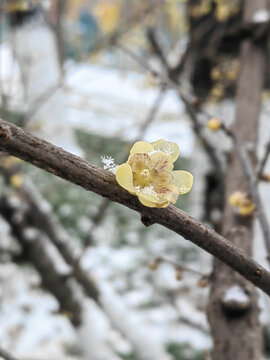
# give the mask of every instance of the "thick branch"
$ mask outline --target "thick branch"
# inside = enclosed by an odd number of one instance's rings
[[[163,209],[147,208],[142,205],[135,196],[131,195],[117,184],[115,178],[110,172],[103,170],[72,154],[48,142],[38,138],[11,124],[3,120],[0,120],[0,150],[7,152],[11,155],[16,156],[40,168],[91,191],[128,207],[140,213],[145,224],[150,224],[157,223],[162,225],[191,241],[217,258],[225,263],[260,288],[266,293],[270,295],[270,273],[256,262],[249,257],[241,250],[231,244],[230,241],[188,215],[183,211],[173,206]]]

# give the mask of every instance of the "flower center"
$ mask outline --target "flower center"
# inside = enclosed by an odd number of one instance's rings
[[[150,173],[148,169],[145,169],[141,171],[140,174],[141,177],[146,180],[150,178]]]

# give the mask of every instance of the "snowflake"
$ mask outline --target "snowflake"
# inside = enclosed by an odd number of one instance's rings
[[[113,173],[114,174],[115,174],[118,167],[118,166],[119,165],[115,164],[115,160],[110,156],[101,156],[101,160],[104,165],[103,166],[104,169],[109,171]]]

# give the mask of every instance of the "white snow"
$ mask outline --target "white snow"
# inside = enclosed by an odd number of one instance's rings
[[[254,23],[263,23],[269,21],[270,17],[270,15],[269,11],[265,10],[261,9],[263,10],[259,10],[254,14],[252,19]]]
[[[110,156],[101,156],[101,160],[104,165],[103,166],[104,169],[109,171],[113,173],[114,174],[116,174],[116,169],[117,171],[118,166],[119,165],[115,164],[115,160]]]
[[[250,301],[248,296],[243,288],[237,285],[235,285],[226,290],[223,299],[224,302],[229,302],[233,301],[239,303],[245,304],[249,302]]]
[[[70,64],[67,68],[63,87],[56,90],[39,110],[30,123],[30,129],[50,141],[76,154],[82,154],[74,140],[72,133],[73,126],[106,136],[119,136],[132,142],[138,134],[140,125],[144,121],[158,94],[158,88],[145,87],[146,76],[130,72],[121,73],[121,71],[97,65],[85,64]],[[144,140],[151,142],[161,138],[178,143],[181,155],[189,156],[192,150],[193,136],[182,105],[174,91],[168,90],[154,122],[145,133]],[[29,105],[34,103],[36,98],[58,82],[60,74],[54,71],[46,79],[46,83],[37,82],[35,73],[29,75],[28,88]],[[19,76],[15,77],[13,72],[6,65],[5,75],[2,79],[2,85],[8,88],[10,81],[17,92],[16,102],[21,109],[25,109],[25,102]],[[0,56],[6,64],[10,64],[12,57],[10,48],[6,45],[0,47]],[[33,39],[35,46],[35,52],[40,55],[46,47],[54,45],[49,34],[46,45],[36,42],[36,34]],[[45,56],[41,63],[34,68],[40,73],[45,65],[52,68],[55,60]],[[26,48],[22,47],[20,55],[22,59],[26,56],[26,51],[33,38],[29,38]],[[19,42],[22,36],[26,36],[27,32],[15,34],[14,41]],[[37,27],[37,32],[43,33],[43,28]],[[42,127],[38,131],[37,127]]]
[[[106,309],[114,326],[120,330],[122,334],[126,334],[127,338],[132,345],[136,352],[142,360],[172,360],[170,356],[165,351],[160,342],[155,338],[154,329],[147,328],[147,324],[141,326],[138,321],[138,317],[131,313],[128,308],[125,307],[120,297],[113,293],[112,289],[104,284],[102,288],[102,296],[101,300],[103,305]],[[152,336],[149,336],[150,332]]]

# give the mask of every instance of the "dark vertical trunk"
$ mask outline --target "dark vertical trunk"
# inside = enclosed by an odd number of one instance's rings
[[[257,360],[262,358],[262,333],[258,318],[257,295],[253,286],[221,262],[215,259],[213,280],[208,309],[208,316],[212,331],[214,343],[213,360],[230,360],[234,359],[241,360]],[[235,134],[243,145],[252,144],[255,160],[255,149],[257,137],[261,99],[265,69],[266,55],[265,38],[256,39],[250,38],[243,41],[240,48],[240,55],[241,71],[238,81],[236,103],[236,116],[234,126]],[[235,191],[248,192],[248,186],[236,151],[234,148],[229,162],[225,180],[225,204],[222,227],[223,231],[234,244],[242,248],[250,256],[252,252],[253,226],[252,216],[244,217],[235,214],[228,201],[229,196]],[[265,8],[264,0],[246,0],[244,6],[244,21],[247,22],[257,10]],[[238,286],[243,299],[236,296],[234,300],[226,298],[229,289]]]

